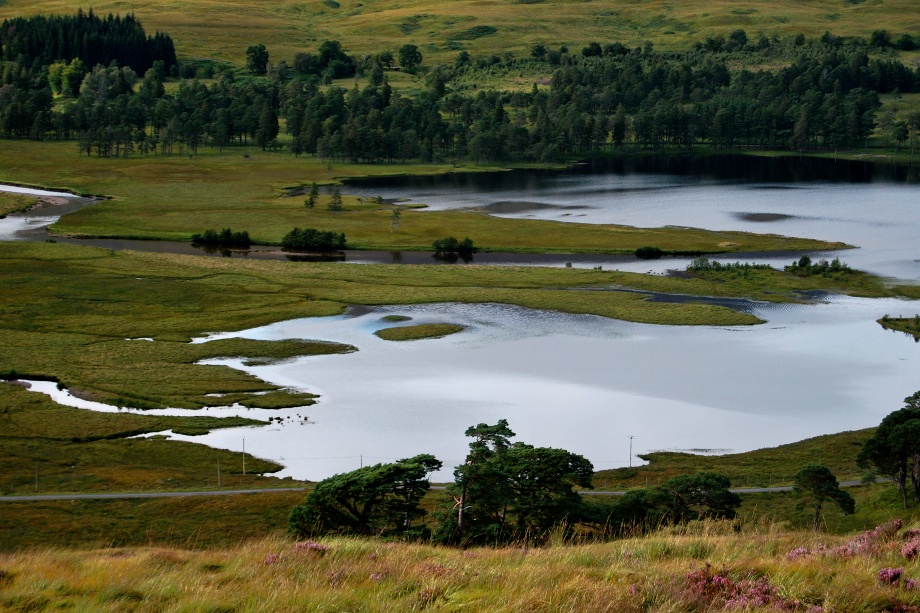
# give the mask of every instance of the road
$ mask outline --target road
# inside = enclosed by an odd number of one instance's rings
[[[25,502],[75,500],[136,499],[173,498],[204,496],[215,496],[268,493],[306,491],[305,487],[299,488],[283,488],[237,489],[173,492],[102,493],[0,496],[0,502]],[[793,486],[778,486],[759,488],[734,488],[729,491],[741,494],[785,492],[793,492]],[[612,491],[580,490],[579,494],[595,496],[623,496],[626,491]],[[840,487],[851,487],[862,484],[862,481],[845,481],[840,483]],[[441,491],[445,490],[447,486],[439,485],[431,486],[432,490]]]

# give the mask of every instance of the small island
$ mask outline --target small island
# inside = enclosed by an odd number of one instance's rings
[[[375,335],[384,340],[393,341],[406,341],[439,338],[463,331],[465,327],[457,324],[441,323],[433,323],[431,324],[423,324],[386,328],[376,331]]]

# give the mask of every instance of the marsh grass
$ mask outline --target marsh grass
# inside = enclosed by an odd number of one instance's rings
[[[237,357],[260,361],[351,351],[351,347],[319,342],[291,340],[278,343],[235,338],[189,345],[188,340],[212,332],[239,330],[291,318],[340,314],[349,304],[378,305],[448,302],[512,304],[530,308],[596,315],[644,323],[687,325],[738,325],[759,323],[757,317],[708,304],[648,302],[642,294],[614,290],[621,287],[685,295],[739,297],[751,295],[777,301],[800,300],[795,291],[830,288],[817,277],[800,277],[777,271],[757,271],[757,279],[681,278],[592,270],[515,267],[389,266],[230,260],[218,258],[113,251],[60,244],[8,243],[0,255],[0,279],[11,291],[0,294],[0,306],[5,314],[0,336],[4,349],[0,357],[0,374],[13,372],[54,378],[84,397],[115,405],[142,408],[219,406],[234,402],[256,407],[303,406],[313,401],[308,394],[281,390],[235,369],[198,363],[208,358]],[[833,287],[862,295],[896,295],[900,292],[866,276],[857,287]],[[129,339],[154,338],[154,342]]]
[[[281,465],[247,455],[247,476],[242,478],[243,454],[161,438],[128,438],[168,430],[189,435],[200,435],[217,428],[261,426],[266,422],[246,418],[184,417],[153,416],[127,413],[100,413],[58,405],[42,394],[36,394],[11,383],[0,383],[0,493],[7,495],[43,493],[150,490],[201,489],[216,486],[216,464],[221,460],[227,485],[236,475],[249,486],[282,487],[285,482],[260,476],[281,470]],[[0,513],[5,513],[5,507],[0,506]]]
[[[12,213],[24,211],[30,208],[36,204],[37,200],[34,196],[30,196],[19,194],[4,192],[0,192],[0,218]]]
[[[376,331],[375,335],[385,340],[392,341],[407,341],[438,338],[458,333],[464,331],[464,326],[455,324],[443,323],[433,323],[429,324],[423,324],[386,328]]]
[[[239,150],[209,151],[190,159],[184,156],[107,159],[81,157],[74,152],[72,143],[35,143],[27,141],[7,141],[0,153],[0,179],[65,185],[80,193],[107,194],[112,198],[63,217],[51,230],[64,235],[155,239],[187,241],[204,228],[230,228],[247,231],[255,243],[280,245],[282,237],[295,227],[344,232],[350,248],[393,250],[429,250],[433,241],[446,236],[470,236],[481,250],[582,253],[631,253],[643,245],[654,245],[666,251],[714,253],[718,252],[786,250],[826,250],[846,247],[840,243],[738,232],[722,232],[681,228],[642,228],[493,217],[483,213],[463,211],[419,211],[404,206],[398,232],[391,231],[392,206],[369,204],[358,196],[373,198],[376,193],[344,197],[345,211],[334,216],[326,208],[329,196],[323,194],[314,210],[305,208],[302,197],[284,197],[291,187],[330,182],[325,165],[313,157],[297,158],[285,154],[257,152],[245,159]],[[381,164],[335,166],[334,177],[493,171],[497,167]]]

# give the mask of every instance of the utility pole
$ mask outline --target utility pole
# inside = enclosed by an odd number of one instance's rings
[[[361,454],[360,457],[360,468],[363,468],[363,454]]]
[[[243,455],[242,459],[243,465],[243,476],[247,475],[246,474],[246,462],[245,441],[245,437],[243,437],[242,442],[242,451]]]
[[[633,467],[632,466],[633,448],[633,439],[636,438],[632,435],[630,435],[629,438],[630,443],[629,456],[629,468]]]

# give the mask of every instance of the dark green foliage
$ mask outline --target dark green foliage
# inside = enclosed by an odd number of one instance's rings
[[[798,261],[794,261],[791,265],[785,267],[785,271],[801,276],[811,276],[818,275],[831,278],[841,278],[853,272],[847,264],[843,263],[837,258],[829,262],[823,259],[814,264],[807,255],[803,255]]]
[[[263,76],[266,72],[269,58],[269,54],[264,44],[250,45],[246,50],[246,65],[248,70],[254,74]]]
[[[760,269],[769,269],[772,267],[767,264],[755,264],[746,262],[724,263],[716,261],[712,261],[705,257],[696,257],[687,267],[687,271],[713,271],[717,272],[728,271],[746,271]]]
[[[356,60],[345,53],[339,41],[335,40],[326,40],[321,44],[317,54],[303,53],[296,53],[293,64],[293,71],[298,75],[305,77],[313,76],[321,78],[324,82],[329,83],[334,79],[350,77],[356,73]]]
[[[802,39],[801,45],[752,42],[739,30],[687,53],[632,50],[622,43],[590,44],[584,56],[536,45],[529,59],[468,58],[438,68],[418,95],[398,96],[385,80],[388,51],[358,62],[345,53],[338,41],[323,41],[317,53],[298,53],[289,70],[277,69],[270,79],[226,76],[210,87],[184,80],[177,92],[166,94],[161,83],[171,70],[164,62],[156,62],[137,88],[120,87],[128,80],[109,67],[95,81],[119,85],[79,89],[86,66],[57,62],[51,68],[8,58],[0,69],[0,134],[7,137],[78,139],[80,152],[104,156],[157,153],[196,153],[200,146],[248,145],[252,140],[266,149],[277,147],[278,124],[287,126],[292,154],[314,153],[324,160],[372,163],[420,160],[472,159],[478,162],[526,160],[550,163],[599,152],[611,143],[619,148],[686,148],[703,143],[715,148],[835,150],[864,146],[875,125],[880,93],[920,91],[920,73],[892,58],[871,58],[868,42],[825,36],[821,41]],[[484,70],[515,71],[543,61],[556,65],[549,87],[528,92],[470,91],[463,86]],[[359,62],[373,83],[361,89],[320,88],[320,84],[355,75]],[[404,45],[398,52],[401,68],[412,71],[421,65],[422,55],[415,45]],[[900,145],[916,131],[909,122],[894,122],[886,134]],[[72,103],[53,105],[52,89],[78,98]],[[783,66],[753,71],[734,67],[743,66]]]
[[[251,245],[251,241],[248,231],[234,232],[229,228],[225,228],[218,232],[211,228],[200,234],[193,234],[191,238],[192,243],[205,246],[224,248],[237,248],[248,249]]]
[[[344,233],[337,233],[330,231],[323,231],[310,228],[300,229],[296,227],[282,238],[282,246],[284,250],[318,252],[329,251],[338,251],[346,248],[346,239]]]
[[[388,464],[378,464],[331,477],[317,484],[304,503],[293,508],[289,517],[289,531],[300,537],[317,534],[340,533],[368,535],[410,531],[414,520],[427,514],[418,505],[429,489],[428,474],[441,468],[442,463],[433,456],[423,454]]]
[[[635,254],[637,258],[646,260],[651,259],[658,259],[662,257],[664,253],[660,248],[652,246],[643,246],[635,250]]]
[[[437,240],[432,243],[433,250],[438,254],[457,254],[465,256],[471,256],[479,250],[474,245],[472,240],[467,236],[463,240],[459,241],[452,236]]]
[[[56,61],[70,62],[78,57],[88,69],[100,65],[107,66],[114,62],[123,67],[129,67],[139,74],[143,74],[158,61],[162,61],[167,72],[177,66],[176,55],[171,37],[159,32],[152,36],[147,36],[140,22],[131,13],[123,17],[110,14],[104,18],[97,17],[91,9],[87,14],[79,8],[75,16],[39,16],[6,20],[0,26],[0,61],[17,62],[24,66],[47,66]]]
[[[731,481],[725,475],[709,472],[701,472],[691,475],[679,475],[656,487],[629,491],[615,502],[605,520],[596,522],[605,524],[607,530],[617,533],[658,528],[661,524],[673,524],[706,518],[733,519],[741,502],[740,496],[730,491]]]
[[[494,425],[482,424],[467,429],[466,436],[473,438],[466,461],[454,471],[454,483],[447,489],[453,500],[442,511],[443,520],[436,538],[441,542],[461,544],[482,543],[498,543],[522,540],[541,542],[555,528],[571,526],[587,518],[587,507],[575,488],[592,488],[593,465],[582,456],[560,449],[538,448],[522,443],[509,443],[514,435],[505,419]]]
[[[333,217],[335,217],[339,211],[340,212],[344,210],[342,198],[340,188],[337,186],[335,186],[331,195],[330,201],[327,206],[328,210],[333,213]]]
[[[913,487],[915,502],[920,502],[920,391],[904,399],[906,405],[901,409],[891,413],[883,419],[876,432],[875,436],[866,442],[857,459],[858,464],[863,468],[874,467],[891,478],[897,485],[902,496],[904,507],[908,505],[906,482],[909,477]]]
[[[423,60],[423,57],[417,46],[410,44],[405,44],[398,51],[398,56],[400,67],[407,72],[414,72],[421,64]]]
[[[649,491],[647,498],[662,520],[671,523],[676,523],[705,518],[734,519],[737,507],[742,503],[739,495],[729,491],[731,483],[728,477],[713,472],[701,472],[693,475],[680,475]]]
[[[794,488],[802,498],[799,507],[812,506],[814,510],[813,528],[816,533],[819,528],[820,512],[824,503],[832,501],[846,514],[851,514],[855,512],[855,502],[851,495],[840,489],[836,477],[824,466],[809,464],[801,468],[794,478]]]
[[[319,196],[319,192],[317,183],[313,182],[307,198],[305,201],[305,207],[309,209],[314,208]]]

